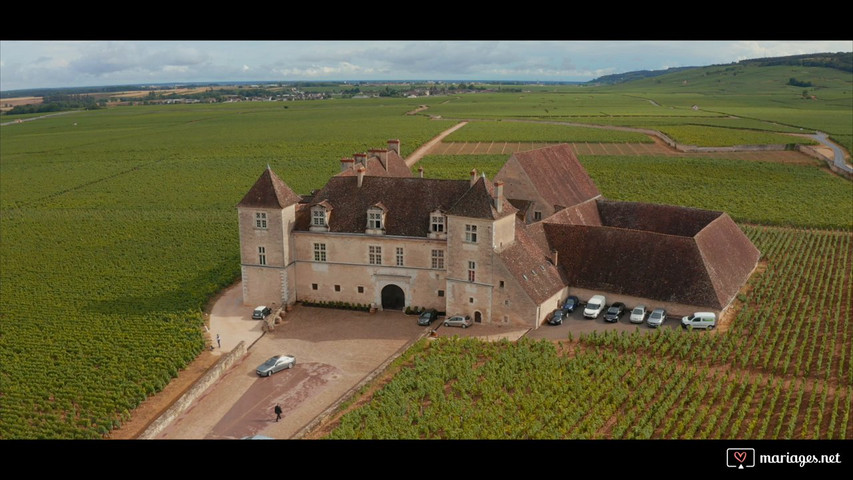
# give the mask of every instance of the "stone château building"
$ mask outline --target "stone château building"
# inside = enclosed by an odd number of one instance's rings
[[[699,309],[721,311],[729,304],[757,264],[759,252],[725,213],[679,207],[605,200],[568,145],[559,145],[513,154],[491,182],[473,170],[469,179],[443,180],[413,176],[400,154],[399,140],[389,140],[387,147],[341,159],[341,170],[320,189],[307,196],[297,195],[268,167],[238,205],[244,304],[287,304],[299,301],[334,301],[357,304],[372,304],[381,309],[401,309],[407,306],[427,307],[451,314],[466,314],[479,323],[538,327],[570,293],[585,299],[598,292],[606,295],[609,302],[644,303],[649,307],[664,306],[675,315]]]

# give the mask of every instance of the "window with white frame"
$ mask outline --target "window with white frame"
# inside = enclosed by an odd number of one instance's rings
[[[434,269],[444,269],[444,250],[432,250],[431,263],[431,267]]]
[[[397,247],[396,250],[396,265],[399,266],[404,266],[404,251],[402,247]]]
[[[476,280],[476,262],[472,261],[468,261],[468,281],[471,282],[475,282]]]
[[[325,209],[322,207],[314,207],[312,210],[312,226],[322,227],[326,226]]]
[[[439,215],[433,214],[431,217],[431,232],[436,233],[444,233],[445,229],[445,218],[443,215]]]
[[[256,228],[261,229],[267,229],[267,216],[266,212],[255,212],[255,223]]]
[[[263,246],[259,246],[258,248],[259,262],[260,265],[266,265],[266,260],[265,247]]]
[[[381,250],[381,246],[369,246],[369,263],[372,265],[382,265]]]
[[[367,216],[367,227],[368,233],[380,233],[383,228],[384,212],[382,208],[376,207],[372,207],[368,209]]]
[[[326,257],[326,243],[314,243],[314,261],[319,262],[326,262],[327,258]]]
[[[465,229],[465,242],[476,243],[477,241],[477,225],[466,224]]]

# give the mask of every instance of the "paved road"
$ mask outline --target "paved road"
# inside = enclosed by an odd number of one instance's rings
[[[822,132],[818,132],[814,135],[808,136],[832,149],[834,153],[834,164],[840,169],[849,173],[853,173],[853,166],[846,163],[843,150],[837,145],[828,139],[828,135]]]

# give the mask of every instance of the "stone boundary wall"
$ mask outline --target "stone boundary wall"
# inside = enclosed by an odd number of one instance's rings
[[[241,341],[236,347],[226,354],[195,383],[170,407],[139,435],[138,439],[154,439],[160,432],[180,415],[214,383],[232,366],[245,356],[247,352],[245,342]]]
[[[804,154],[822,161],[835,173],[849,180],[853,180],[853,170],[846,170],[841,168],[835,163],[833,159],[827,157],[809,146],[802,145],[798,145],[798,151]]]

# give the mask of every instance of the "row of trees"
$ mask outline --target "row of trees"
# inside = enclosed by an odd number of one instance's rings
[[[91,110],[101,108],[105,105],[105,100],[96,100],[94,97],[83,95],[70,94],[72,95],[59,95],[45,96],[42,104],[17,105],[6,113],[10,115],[38,113],[46,113],[77,109],[84,109]]]

